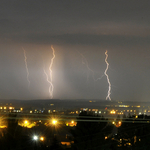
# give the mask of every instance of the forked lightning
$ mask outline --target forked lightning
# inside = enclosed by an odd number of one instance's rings
[[[52,81],[53,83],[53,75],[52,68],[55,57],[55,51],[53,47],[52,45],[51,48],[53,52],[53,56],[50,63],[49,68],[49,77],[45,70],[45,69],[44,67],[44,72],[46,76],[47,81],[49,84],[49,92],[51,100],[53,97],[53,93],[54,87]]]
[[[96,79],[94,75],[94,71],[90,68],[87,60],[83,54],[79,52],[78,52],[82,57],[82,63],[86,65],[87,69],[92,73],[92,76],[94,81],[99,81],[97,80],[103,79],[101,78],[105,75],[103,75],[100,77]]]

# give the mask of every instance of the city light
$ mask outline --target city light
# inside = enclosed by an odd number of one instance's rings
[[[26,124],[28,124],[28,121],[26,120],[23,122]]]
[[[33,136],[33,140],[37,141],[38,140],[38,136]]]
[[[56,125],[57,124],[57,120],[53,119],[52,121],[53,125]]]
[[[120,120],[117,125],[115,126],[117,127],[119,127],[123,124],[122,123]]]
[[[44,141],[44,137],[40,137],[40,141]]]
[[[29,124],[28,120],[25,120],[24,122],[24,126],[27,127]]]
[[[113,124],[115,124],[114,120],[112,123]]]
[[[9,107],[9,111],[10,110],[14,109],[14,107]]]
[[[116,114],[117,113],[113,110],[109,112],[112,114]]]
[[[19,120],[18,123],[18,125],[24,127],[28,128],[32,128],[32,127],[36,126],[36,123],[32,121],[26,120]]]

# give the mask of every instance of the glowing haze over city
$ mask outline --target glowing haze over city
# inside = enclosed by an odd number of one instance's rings
[[[64,0],[52,1],[21,1],[17,0],[8,2],[3,0],[0,3],[0,91],[0,99],[21,99],[25,100],[36,99],[87,99],[131,101],[150,101],[150,41],[150,22],[149,18],[150,12],[148,1],[141,2],[140,0],[134,1],[111,0],[103,1],[96,0],[92,1],[88,0],[84,1],[68,1]]]

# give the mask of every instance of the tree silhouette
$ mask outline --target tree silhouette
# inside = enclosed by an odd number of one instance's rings
[[[75,129],[76,130],[71,130],[72,135],[73,133],[74,139],[74,144],[72,145],[73,149],[83,150],[84,149],[88,149],[95,150],[103,148],[107,148],[111,146],[111,142],[110,144],[107,144],[110,140],[109,136],[113,128],[108,122],[108,120],[107,120],[102,117],[96,116],[91,113],[89,113],[85,111],[83,111],[79,116],[77,119],[77,125]],[[105,139],[105,137],[106,136],[109,138]]]

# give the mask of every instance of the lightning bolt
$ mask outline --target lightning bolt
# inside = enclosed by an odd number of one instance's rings
[[[24,52],[24,58],[25,64],[27,75],[28,87],[30,86],[29,73],[27,62],[27,58],[25,49],[23,48],[22,48]]]
[[[109,67],[109,63],[107,61],[108,56],[107,51],[107,49],[105,53],[106,56],[105,61],[107,65],[106,69],[104,73],[106,75],[107,79],[109,85],[108,94],[106,98],[107,101],[107,99],[111,100],[110,96],[111,92],[111,85],[108,74],[107,75],[107,71]]]
[[[53,52],[53,56],[51,60],[51,62],[49,67],[50,75],[50,79],[52,83],[52,70],[53,62],[55,58],[55,51],[52,45],[51,48]]]
[[[82,53],[78,52],[82,57],[82,63],[86,65],[87,69],[92,73],[92,76],[94,81],[99,81],[97,80],[103,79],[101,78],[105,75],[103,75],[100,77],[96,79],[95,80],[94,72],[89,66],[88,62],[84,55]]]
[[[87,60],[84,55],[79,52],[79,53],[82,57],[82,64],[85,64],[87,68],[91,73],[92,71],[92,76],[95,81],[94,75],[94,71],[90,68]],[[88,78],[88,77],[87,76],[87,78]]]
[[[52,100],[53,96],[53,91],[54,87],[52,82],[53,80],[52,81],[53,77],[52,74],[53,76],[52,72],[53,74],[52,69],[52,68],[55,57],[55,51],[52,45],[51,48],[53,52],[53,56],[50,63],[49,68],[49,77],[45,70],[45,67],[44,68],[44,69],[43,69],[46,76],[47,82],[50,84],[49,89],[50,97]],[[49,80],[49,78],[50,78],[50,79]]]
[[[46,69],[43,69],[46,76],[47,82],[50,84],[49,91],[51,99],[53,98],[53,89],[52,91],[53,87],[53,85],[49,79],[48,75],[45,70]],[[52,88],[51,88],[51,87],[52,87]]]

